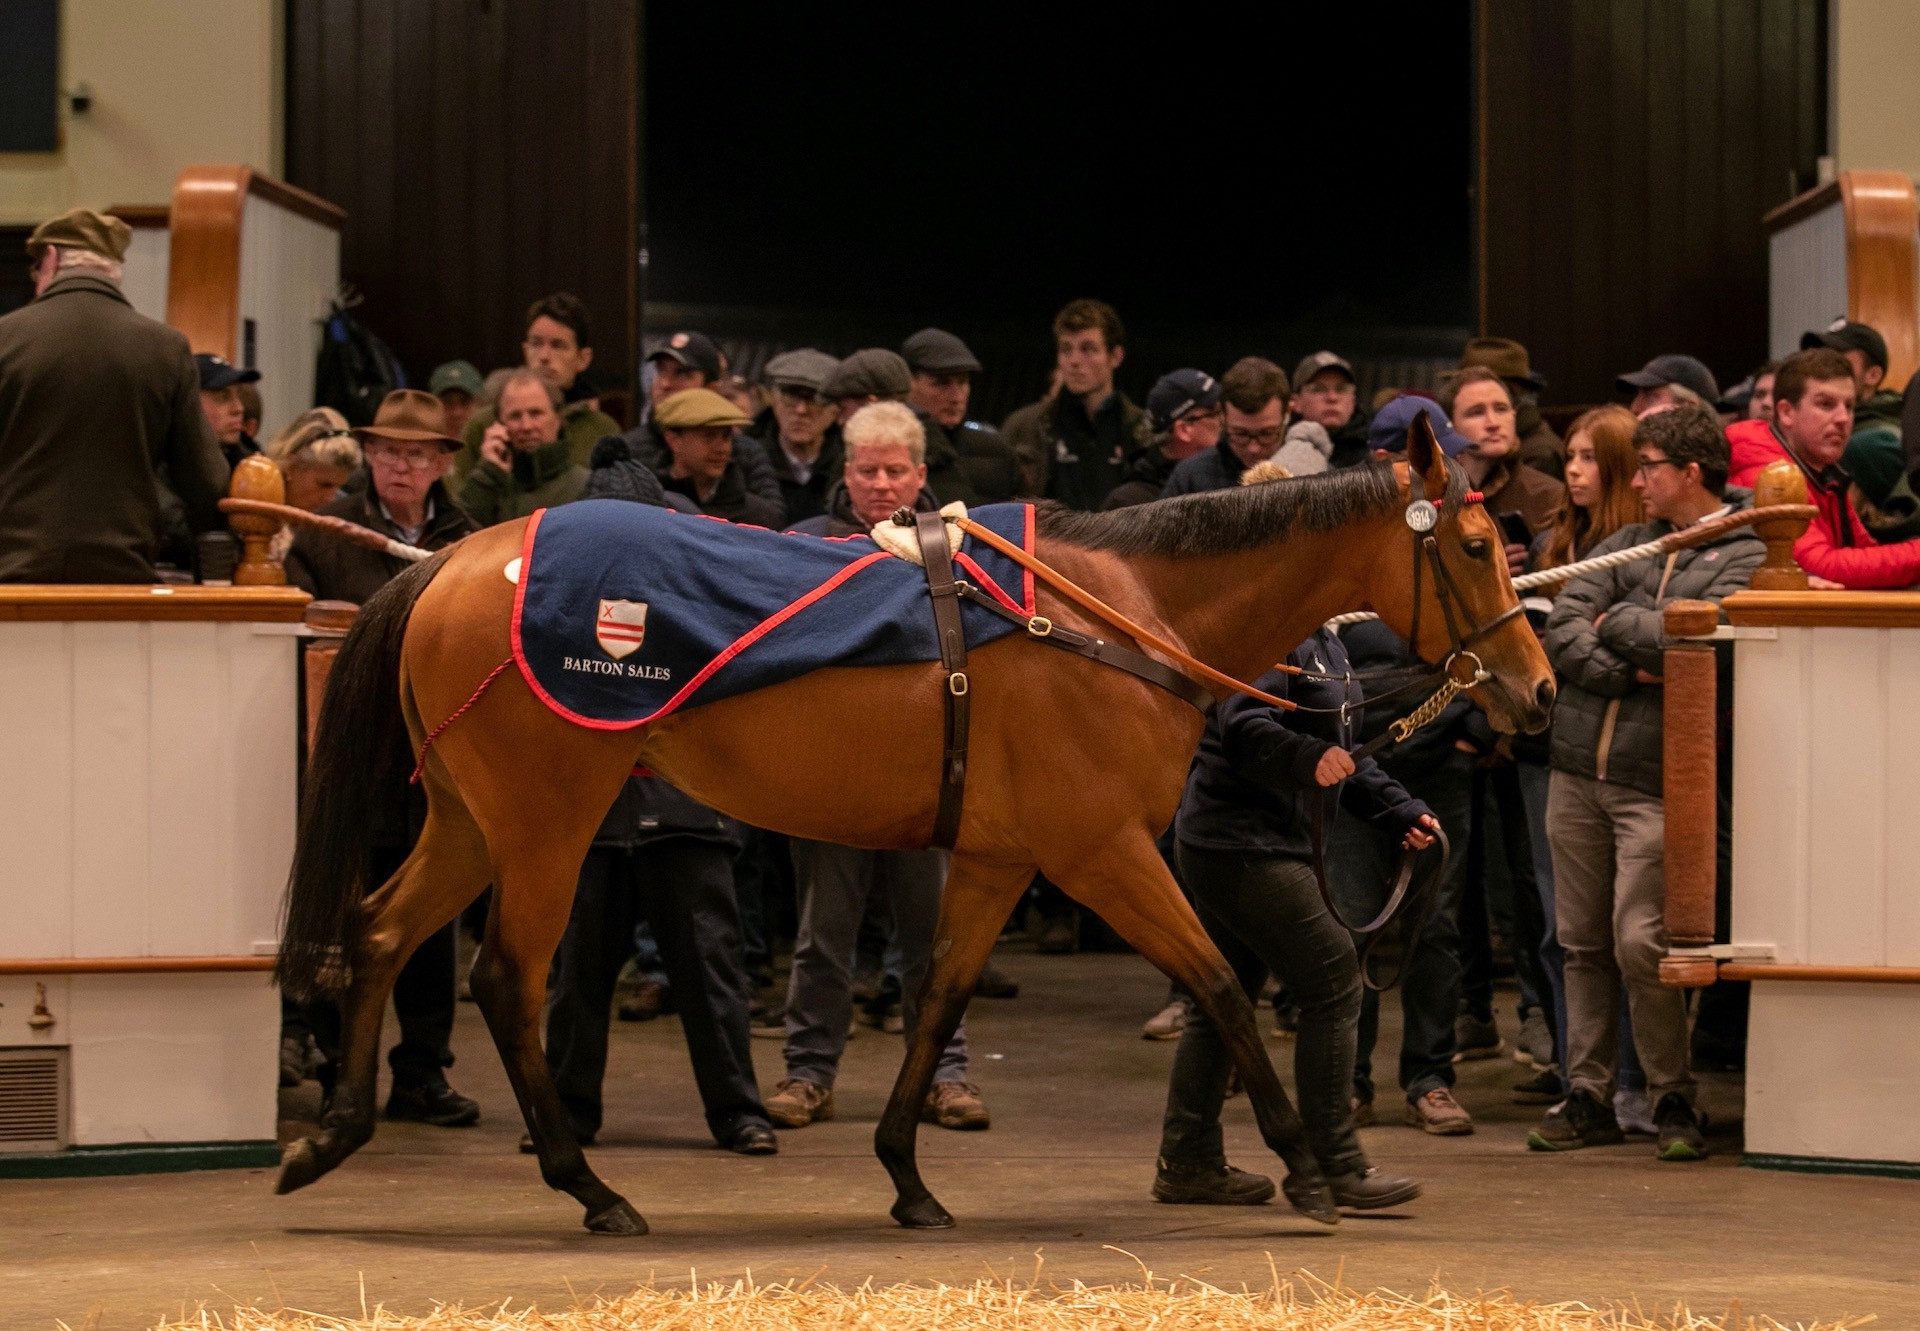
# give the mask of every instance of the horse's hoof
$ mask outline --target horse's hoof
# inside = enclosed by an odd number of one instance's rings
[[[955,1221],[951,1214],[930,1195],[913,1201],[903,1199],[897,1202],[891,1210],[891,1215],[901,1226],[912,1229],[945,1229],[954,1227]]]
[[[584,1222],[586,1230],[598,1234],[622,1237],[636,1237],[645,1235],[650,1231],[647,1222],[628,1202],[622,1199],[600,1211],[588,1215]]]
[[[1298,1184],[1291,1178],[1283,1182],[1282,1191],[1296,1211],[1317,1222],[1330,1226],[1339,1224],[1340,1215],[1329,1187],[1317,1179],[1304,1184]]]
[[[303,1138],[288,1145],[283,1152],[280,1172],[275,1187],[275,1195],[284,1195],[311,1184],[328,1171],[320,1162],[313,1139]]]

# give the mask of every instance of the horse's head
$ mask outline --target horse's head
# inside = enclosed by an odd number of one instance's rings
[[[1404,496],[1403,516],[1395,516],[1384,546],[1372,565],[1368,598],[1384,623],[1409,640],[1422,660],[1445,664],[1499,731],[1535,733],[1547,727],[1555,694],[1554,673],[1522,612],[1507,570],[1502,533],[1480,503],[1469,502],[1463,476],[1445,458],[1426,413],[1415,415],[1405,463],[1395,465]]]

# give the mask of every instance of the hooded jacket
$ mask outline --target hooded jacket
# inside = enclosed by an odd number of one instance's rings
[[[1255,680],[1255,687],[1298,704],[1302,710],[1286,712],[1240,693],[1219,704],[1209,716],[1174,824],[1178,840],[1203,849],[1258,852],[1304,859],[1310,857],[1311,800],[1326,798],[1313,778],[1318,761],[1332,746],[1353,747],[1353,719],[1362,704],[1359,686],[1350,680],[1309,678],[1274,670]],[[1365,758],[1338,791],[1341,804],[1398,839],[1430,810],[1369,758]],[[1293,651],[1288,662],[1315,675],[1345,676],[1350,666],[1338,635],[1322,628]]]
[[[1661,674],[1666,645],[1661,610],[1674,599],[1695,599],[1716,602],[1745,586],[1764,558],[1765,546],[1749,527],[1737,527],[1700,547],[1679,551],[1665,559],[1641,560],[1571,580],[1558,594],[1542,640],[1561,683],[1552,718],[1550,764],[1555,770],[1621,785],[1655,797],[1663,796],[1663,687],[1637,681],[1636,671]],[[1594,557],[1652,540],[1676,529],[1662,520],[1626,526],[1593,548]],[[1731,653],[1719,649],[1723,699],[1730,696]],[[1750,507],[1750,492],[1730,488],[1724,497],[1734,510]]]
[[[560,411],[560,438],[567,443],[570,461],[587,467],[595,443],[603,436],[618,431],[618,422],[597,408],[589,397],[564,402]],[[463,432],[463,445],[455,460],[453,471],[454,484],[457,490],[481,460],[480,445],[486,429],[494,423],[496,416],[494,407],[480,407],[474,411]]]
[[[1768,464],[1780,460],[1793,461],[1805,478],[1817,514],[1794,548],[1795,559],[1806,572],[1853,590],[1906,588],[1920,581],[1920,539],[1882,545],[1875,540],[1855,510],[1849,494],[1850,478],[1839,466],[1819,472],[1792,452],[1770,421],[1748,420],[1734,423],[1727,430],[1731,457],[1730,484],[1749,487]]]
[[[572,460],[570,443],[564,436],[531,451],[512,450],[508,471],[484,460],[472,469],[460,485],[458,503],[482,527],[530,515],[536,509],[560,505],[582,497],[589,474],[587,468]]]

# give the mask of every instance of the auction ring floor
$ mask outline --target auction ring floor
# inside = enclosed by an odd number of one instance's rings
[[[534,1160],[515,1150],[522,1125],[475,1008],[461,1005],[453,1082],[485,1107],[479,1126],[456,1131],[383,1123],[373,1142],[332,1176],[294,1197],[274,1198],[270,1170],[0,1183],[0,1328],[140,1328],[203,1304],[222,1313],[241,1303],[357,1315],[363,1300],[402,1314],[509,1299],[555,1308],[647,1282],[721,1279],[971,1283],[983,1275],[1028,1279],[1040,1254],[1042,1282],[1111,1282],[1188,1275],[1225,1287],[1270,1285],[1274,1269],[1419,1295],[1437,1278],[1456,1293],[1507,1288],[1522,1298],[1723,1311],[1730,1305],[1790,1322],[1872,1313],[1886,1326],[1920,1325],[1920,1182],[1778,1173],[1738,1167],[1739,1085],[1731,1078],[1707,1079],[1715,1156],[1701,1165],[1658,1164],[1646,1139],[1561,1157],[1528,1154],[1523,1138],[1539,1111],[1508,1102],[1519,1067],[1507,1057],[1460,1065],[1460,1097],[1480,1122],[1473,1137],[1433,1139],[1398,1123],[1393,1096],[1363,1140],[1377,1164],[1422,1178],[1427,1196],[1402,1211],[1322,1229],[1277,1206],[1223,1210],[1155,1205],[1147,1195],[1172,1044],[1143,1042],[1138,1028],[1163,1002],[1166,982],[1133,955],[1038,956],[1004,947],[996,959],[1024,985],[1015,1001],[976,1001],[969,1021],[975,1073],[995,1117],[987,1133],[920,1132],[924,1174],[960,1224],[951,1232],[906,1233],[886,1218],[892,1192],[870,1149],[872,1127],[901,1054],[900,1039],[864,1027],[847,1052],[835,1121],[781,1134],[781,1155],[751,1160],[716,1150],[704,1132],[676,1020],[616,1025],[607,1092],[609,1123],[592,1160],[650,1221],[654,1233],[638,1240],[595,1238],[580,1228],[578,1206],[541,1185]],[[1243,1098],[1228,1103],[1229,1156],[1243,1168],[1268,1169]],[[1378,1069],[1392,1075],[1398,995],[1389,998]],[[779,1077],[779,1041],[754,1041],[764,1088]],[[1292,1046],[1270,1037],[1269,1049],[1287,1076]],[[1501,996],[1501,1024],[1512,1034],[1512,996]],[[141,1085],[127,1095],[167,1095],[166,1085]]]

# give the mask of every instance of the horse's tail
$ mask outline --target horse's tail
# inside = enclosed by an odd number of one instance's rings
[[[392,800],[395,779],[404,780],[413,759],[399,691],[401,655],[412,607],[452,552],[449,548],[406,569],[367,601],[341,646],[328,679],[322,714],[306,773],[275,974],[282,991],[301,999],[343,989],[348,981],[362,898],[372,889],[372,834]]]

